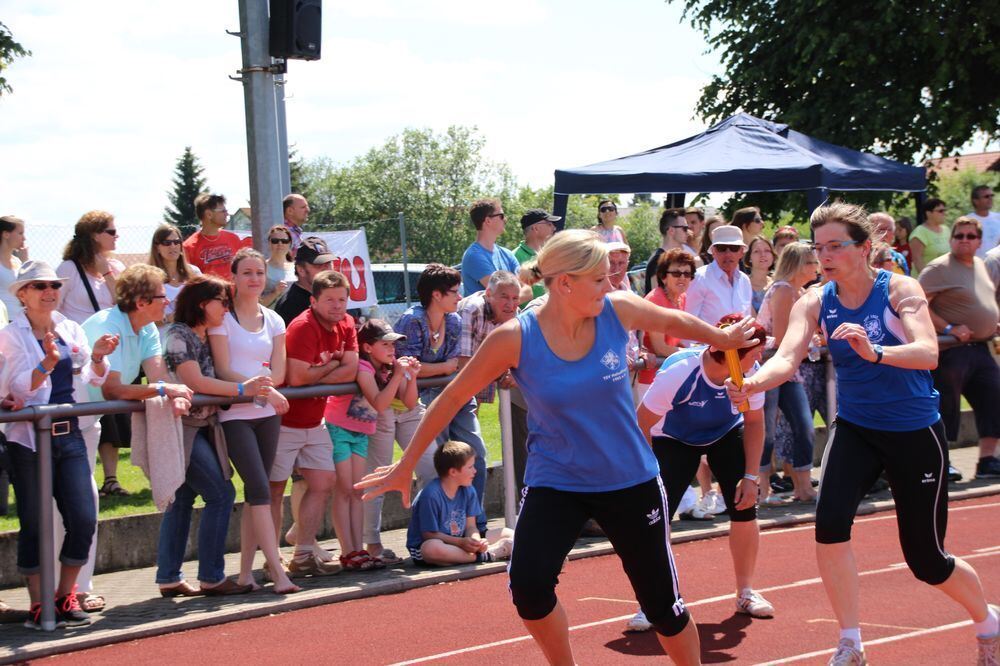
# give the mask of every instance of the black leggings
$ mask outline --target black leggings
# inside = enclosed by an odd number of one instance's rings
[[[948,580],[954,568],[954,558],[946,552],[943,545],[947,522],[947,476],[949,464],[944,429],[941,421],[918,431],[894,432],[869,429],[837,417],[833,438],[825,453],[816,520],[816,541],[825,545],[850,541],[853,522],[859,503],[884,469],[895,501],[900,542],[907,565],[919,580],[936,585]]]
[[[252,506],[269,505],[271,500],[269,478],[269,472],[274,462],[281,422],[281,417],[277,415],[249,420],[231,420],[222,423],[225,434],[229,457],[244,483],[244,491],[245,501]]]
[[[747,522],[757,519],[756,505],[744,510],[735,510],[735,491],[745,472],[745,456],[743,446],[743,425],[732,429],[716,442],[706,446],[692,446],[670,437],[653,437],[653,450],[659,462],[660,472],[668,496],[669,514],[672,519],[683,496],[696,474],[702,455],[706,455],[709,467],[719,483],[732,522]]]
[[[525,488],[515,534],[515,544],[509,568],[511,595],[520,617],[527,620],[540,620],[551,613],[557,602],[555,590],[563,563],[588,519],[593,518],[600,524],[622,562],[641,608],[658,632],[667,636],[677,635],[688,624],[689,616],[679,592],[676,572],[669,541],[670,533],[666,512],[666,498],[659,477],[618,491],[588,493],[563,491],[544,487]]]

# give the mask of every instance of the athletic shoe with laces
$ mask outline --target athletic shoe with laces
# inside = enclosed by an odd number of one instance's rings
[[[513,539],[506,537],[500,539],[494,544],[489,547],[487,552],[492,556],[492,560],[495,561],[507,560],[511,557],[513,546]]]
[[[1000,634],[996,634],[988,637],[977,637],[978,651],[977,666],[1000,666],[1000,656],[998,656],[998,646],[1000,646]]]
[[[828,662],[828,666],[865,666],[867,663],[865,656],[864,651],[857,648],[853,640],[846,638],[841,638],[836,649]]]
[[[28,614],[28,618],[24,621],[23,625],[25,628],[38,631],[42,629],[41,618],[41,605],[38,601],[31,604]],[[61,619],[57,608],[56,617],[56,626],[57,628],[65,626],[65,623]]]
[[[339,563],[331,562],[323,562],[311,552],[309,555],[301,558],[295,556],[288,565],[288,577],[323,576],[337,574],[342,571],[342,567]]]
[[[716,515],[726,512],[726,504],[721,494],[714,490],[711,490],[705,494],[698,503],[707,514]]]
[[[56,598],[56,615],[58,620],[62,622],[65,626],[73,627],[89,625],[92,621],[89,615],[82,610],[76,592],[77,587],[75,585],[69,594]]]
[[[774,606],[758,593],[752,590],[745,590],[736,598],[736,607],[737,613],[747,614],[755,618],[772,618],[774,615]]]
[[[643,632],[648,631],[653,627],[647,619],[643,611],[639,610],[626,624],[625,631],[630,633],[637,632]]]
[[[991,457],[982,458],[977,462],[975,478],[980,479],[987,479],[1000,478],[1000,459],[990,456]]]

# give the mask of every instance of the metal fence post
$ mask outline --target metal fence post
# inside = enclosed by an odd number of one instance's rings
[[[512,529],[515,527],[517,518],[516,507],[517,490],[515,477],[511,412],[511,398],[509,389],[499,389],[499,417],[501,434],[502,454],[502,464],[504,483],[504,509],[506,526]]]
[[[52,445],[51,436],[52,417],[43,411],[41,417],[35,422],[36,448],[38,470],[39,504],[40,601],[41,605],[41,626],[44,631],[54,631],[56,627],[55,614],[55,583],[54,566],[55,562],[53,524],[54,520],[53,509]]]
[[[408,258],[405,223],[403,211],[398,213],[403,269],[403,278],[404,292],[407,308],[412,307],[409,276],[408,269]]]

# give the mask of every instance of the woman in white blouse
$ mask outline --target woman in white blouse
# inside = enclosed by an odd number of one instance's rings
[[[0,221],[0,298],[6,310],[6,317],[4,323],[21,312],[22,306],[16,297],[8,291],[8,287],[16,278],[16,274],[22,263],[22,256],[26,261],[25,232],[23,220],[14,216],[1,216]]]

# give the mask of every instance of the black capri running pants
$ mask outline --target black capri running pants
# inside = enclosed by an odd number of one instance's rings
[[[669,437],[654,437],[652,441],[654,453],[658,459],[661,477],[668,496],[669,515],[672,520],[683,496],[696,474],[702,455],[706,455],[709,467],[719,483],[732,522],[748,522],[757,519],[756,504],[748,509],[736,510],[735,492],[746,470],[743,443],[743,426],[739,425],[731,430],[718,440],[707,446],[693,446]]]
[[[679,593],[676,571],[670,545],[670,534],[666,499],[660,479],[656,478],[621,490],[591,493],[563,491],[545,487],[527,487],[523,492],[521,510],[516,527],[513,552],[509,568],[510,588],[513,601],[521,618],[528,620],[541,620],[551,613],[557,602],[555,590],[563,563],[578,537],[585,522],[592,518],[601,526],[621,560],[641,608],[658,632],[670,637],[681,632],[689,622],[689,614]]]
[[[277,415],[249,420],[234,420],[222,422],[229,457],[244,483],[245,502],[252,506],[270,505],[271,500],[269,478],[269,473],[274,462],[281,422],[281,417]]]
[[[906,563],[917,579],[932,585],[941,584],[949,578],[954,568],[954,559],[944,548],[947,519],[947,476],[949,461],[944,429],[941,420],[926,428],[915,431],[897,432],[874,430],[857,425],[837,417],[833,438],[825,452],[816,519],[816,541],[824,545],[850,541],[853,522],[859,503],[884,469],[895,501],[900,542]]]

